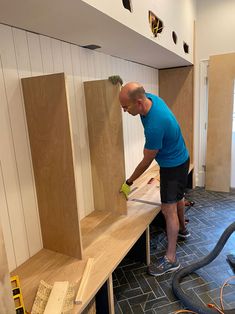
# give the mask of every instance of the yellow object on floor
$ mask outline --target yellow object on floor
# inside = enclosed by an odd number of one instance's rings
[[[11,283],[13,296],[16,312],[16,314],[26,314],[26,313],[23,300],[22,294],[20,286],[19,277],[16,275],[11,277]]]

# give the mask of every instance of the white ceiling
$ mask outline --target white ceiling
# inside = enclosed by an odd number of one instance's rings
[[[172,52],[166,49],[149,39],[130,29],[80,0],[0,0],[0,22],[6,24],[62,40],[82,46],[93,44],[101,46],[97,51],[157,68],[165,68],[190,65],[191,63]]]

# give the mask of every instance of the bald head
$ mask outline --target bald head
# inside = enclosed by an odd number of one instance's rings
[[[135,101],[138,97],[143,98],[145,97],[145,91],[142,85],[136,82],[130,82],[128,83],[122,87],[119,95],[119,99],[121,104],[125,103],[127,101]]]
[[[143,107],[146,100],[145,91],[143,87],[143,86],[136,82],[130,82],[128,83],[122,87],[119,95],[119,99],[122,107],[125,112],[127,112],[126,111],[132,115],[143,114]]]

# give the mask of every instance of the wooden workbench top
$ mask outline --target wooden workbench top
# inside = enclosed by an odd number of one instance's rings
[[[158,168],[153,167],[132,187],[133,191],[128,202],[128,215],[117,215],[107,211],[95,211],[80,221],[81,226],[83,253],[84,259],[80,260],[48,250],[43,249],[13,271],[11,275],[19,274],[25,304],[27,311],[31,309],[40,280],[44,280],[48,283],[52,284],[56,281],[60,281],[79,282],[83,273],[88,257],[94,258],[94,264],[90,274],[90,278],[87,283],[84,295],[84,302],[80,305],[75,305],[74,309],[74,313],[80,313],[88,304],[95,295],[99,289],[109,277],[128,252],[160,211],[160,205],[154,205],[155,201],[159,203],[159,177]],[[154,179],[149,184],[148,183],[150,179]],[[147,203],[141,202],[146,200]]]
[[[87,283],[84,295],[84,302],[80,305],[75,305],[74,309],[74,313],[80,313],[88,304],[95,295],[99,289],[109,277],[131,248],[143,233],[160,210],[159,206],[132,201],[128,201],[128,215],[119,215],[104,211],[95,211],[80,221],[81,226],[83,253],[84,258],[81,260],[61,254],[45,249],[43,249],[13,271],[11,275],[19,275],[23,295],[25,304],[27,310],[31,309],[40,280],[43,280],[51,285],[56,281],[60,281],[79,282],[83,273],[88,257],[94,257],[94,264],[91,271],[90,278]],[[141,189],[145,184],[142,177],[140,184]],[[152,174],[148,174],[144,180],[149,180]]]

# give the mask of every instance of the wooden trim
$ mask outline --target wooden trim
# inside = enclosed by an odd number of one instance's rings
[[[77,294],[75,300],[75,304],[81,304],[84,297],[84,290],[86,289],[86,285],[90,275],[92,266],[94,262],[94,260],[93,258],[89,258],[86,265],[84,272],[81,279]]]
[[[151,260],[150,253],[150,230],[149,226],[148,226],[145,232],[146,232],[146,257],[147,265],[150,265]]]
[[[62,313],[65,300],[69,286],[69,282],[67,281],[63,281],[65,282],[55,282],[53,286],[47,302],[46,307],[44,311],[44,314],[60,314]]]
[[[108,296],[109,310],[109,314],[115,314],[114,303],[114,297],[113,288],[113,284],[112,273],[107,280]]]

